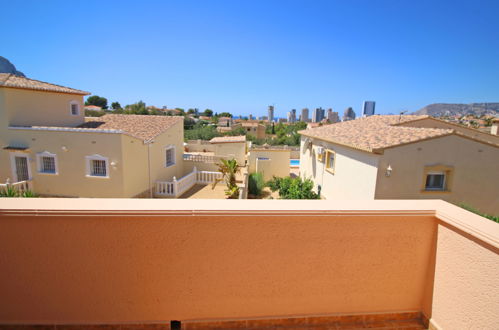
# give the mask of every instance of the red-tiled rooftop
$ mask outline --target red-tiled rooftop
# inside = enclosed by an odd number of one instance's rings
[[[375,152],[386,148],[432,138],[453,134],[453,129],[426,128],[406,127],[399,125],[406,122],[427,118],[429,116],[424,116],[406,115],[402,116],[396,115],[376,115],[324,126],[303,130],[298,133],[308,137],[316,138],[330,142],[348,146],[353,148],[370,152]]]
[[[183,121],[183,117],[179,116],[165,116],[143,115],[106,114],[106,115],[99,117],[85,117],[86,122],[78,127],[81,128],[91,128],[119,130],[129,135],[145,141],[150,140],[164,132],[175,124]]]
[[[49,83],[15,75],[13,74],[0,73],[0,87],[14,88],[21,89],[37,90],[42,91],[64,93],[71,94],[86,95],[90,95],[91,93],[84,91],[67,87]]]
[[[244,136],[225,136],[212,138],[210,141],[210,143],[228,143],[245,142],[246,140],[246,136],[242,135]]]

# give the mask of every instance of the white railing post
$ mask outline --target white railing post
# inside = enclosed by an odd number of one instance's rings
[[[177,180],[175,176],[173,178],[172,193],[175,197],[179,197],[177,195],[178,188],[177,184]]]

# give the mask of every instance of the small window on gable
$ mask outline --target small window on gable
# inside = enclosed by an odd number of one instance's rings
[[[165,167],[169,167],[170,166],[175,165],[176,160],[175,159],[175,147],[173,146],[169,146],[165,148]]]
[[[441,191],[445,190],[445,173],[428,173],[426,177],[425,191],[426,190],[441,190]]]
[[[91,156],[87,156],[86,159],[87,177],[92,177],[109,178],[109,169],[108,158],[98,155],[93,155]]]
[[[326,170],[331,173],[334,174],[335,170],[336,157],[336,153],[332,150],[329,150],[329,148],[326,152]]]
[[[37,163],[38,171],[39,173],[48,174],[58,174],[57,163],[57,159],[56,155],[45,151],[45,152],[37,154]]]
[[[423,178],[422,192],[450,192],[451,190],[454,173],[454,169],[450,166],[440,165],[434,165],[430,166],[425,166]]]
[[[71,115],[79,115],[79,106],[78,102],[74,101],[73,100],[70,104],[70,109]]]

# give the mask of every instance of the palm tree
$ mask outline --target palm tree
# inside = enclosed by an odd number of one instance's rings
[[[239,188],[236,183],[236,174],[240,172],[240,169],[235,159],[225,160],[227,159],[221,159],[221,163],[217,164],[219,173],[220,171],[223,175],[222,178],[215,180],[212,186],[213,190],[220,181],[224,180],[227,186],[227,191],[226,189],[225,194],[229,196],[230,199],[237,199],[239,195]]]

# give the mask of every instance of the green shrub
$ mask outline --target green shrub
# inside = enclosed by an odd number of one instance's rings
[[[13,186],[9,184],[6,188],[0,189],[0,197],[27,197],[25,198],[37,197],[37,196],[34,192],[30,190],[20,191]]]
[[[294,178],[288,177],[283,178],[273,177],[267,184],[273,192],[275,191],[279,191],[279,195],[281,199],[320,199],[320,196],[312,190],[313,188],[313,182],[308,179],[303,180],[299,177]]]
[[[0,190],[0,197],[18,197],[19,195],[19,194],[18,190],[11,185],[7,185],[7,187],[3,189]]]
[[[498,223],[499,223],[499,216],[489,215],[490,214],[485,214],[481,212],[477,209],[472,206],[469,205],[464,203],[459,203],[458,206],[471,212],[486,218]]]
[[[262,191],[265,185],[262,173],[253,173],[249,175],[248,186],[248,193],[257,197],[262,195]]]
[[[20,197],[29,198],[39,197],[34,193],[34,192],[30,190],[25,190],[27,191],[23,191],[20,195]]]

